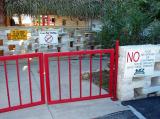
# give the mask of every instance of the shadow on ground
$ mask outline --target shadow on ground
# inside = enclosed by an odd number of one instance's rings
[[[131,112],[133,111],[127,110],[123,111],[122,111],[114,113],[107,115],[106,115],[102,117],[94,118],[97,119],[139,119]]]
[[[129,101],[122,102],[122,104],[126,106],[127,105],[129,105],[133,107],[145,117],[148,119],[160,119],[160,97],[151,97],[149,98],[137,100]]]

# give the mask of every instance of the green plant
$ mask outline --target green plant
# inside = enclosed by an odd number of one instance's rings
[[[43,15],[50,15],[67,16],[76,17],[80,19],[87,18],[94,18],[99,16],[99,12],[101,7],[100,4],[100,2],[96,0],[5,0],[5,7],[6,15],[11,16],[14,14],[18,14],[18,15],[22,14],[26,14],[34,16]]]
[[[102,30],[103,31],[99,33],[99,40],[103,47],[104,48],[114,47],[113,46],[114,43],[115,45],[115,40],[118,39],[120,40],[121,45],[136,44],[146,43],[144,41],[145,37],[143,36],[144,30],[145,29],[156,19],[159,20],[160,6],[159,7],[160,3],[158,0],[105,0],[104,3],[104,15],[102,18],[103,23],[104,25]],[[156,30],[159,31],[160,27],[157,27]],[[155,35],[159,37],[160,33],[158,33]],[[157,31],[153,31],[154,34]],[[147,40],[146,40],[147,42],[150,38]]]

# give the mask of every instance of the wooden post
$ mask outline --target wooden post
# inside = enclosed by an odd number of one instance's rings
[[[21,15],[18,16],[19,21],[19,25],[22,26],[22,22]]]
[[[45,26],[45,16],[43,14],[42,19],[42,26]]]
[[[47,25],[50,26],[50,16],[48,14],[47,19]]]
[[[5,26],[10,26],[11,25],[10,22],[10,17],[6,16],[5,17]]]
[[[4,0],[0,0],[0,26],[5,26],[5,22],[4,11]]]
[[[38,19],[39,26],[41,26],[41,19],[39,14]]]

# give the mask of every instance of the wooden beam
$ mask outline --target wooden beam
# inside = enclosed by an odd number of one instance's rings
[[[0,26],[5,26],[5,22],[4,11],[4,0],[0,0]]]
[[[22,26],[22,20],[21,15],[18,16],[19,22],[19,26]]]

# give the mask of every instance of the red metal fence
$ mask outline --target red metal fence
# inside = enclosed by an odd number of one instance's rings
[[[87,100],[110,97],[114,100],[118,99],[116,96],[117,84],[118,62],[118,56],[119,40],[116,43],[116,49],[95,50],[71,52],[53,53],[46,54],[40,53],[26,54],[22,55],[6,56],[0,57],[0,86],[7,91],[0,91],[0,113],[24,108],[38,105],[45,104],[45,99],[44,78],[44,69],[45,67],[46,80],[46,84],[47,100],[48,104],[54,104],[61,103],[78,101]],[[98,86],[92,83],[95,81],[94,74],[96,69],[98,69]],[[103,80],[104,66],[108,68],[108,75],[109,77]],[[88,65],[88,80],[83,80],[86,69],[85,69]],[[88,94],[85,90],[88,83]],[[103,82],[107,80],[108,86]],[[104,86],[108,87],[104,92]],[[39,98],[35,97],[39,92]],[[3,101],[7,104],[3,106]],[[27,93],[29,96],[26,102],[27,97]],[[36,65],[39,68],[35,69]],[[38,72],[33,72],[32,69],[36,71]],[[16,97],[15,91],[18,95]],[[44,65],[43,58],[45,62]],[[34,74],[36,78],[33,77]],[[11,84],[16,84],[14,86]],[[15,104],[15,99],[17,101]],[[25,70],[24,72],[21,70]],[[103,64],[106,63],[106,65]],[[93,65],[96,64],[96,66]]]
[[[23,108],[39,105],[45,103],[44,86],[43,66],[43,54],[41,53],[36,53],[34,54],[29,54],[10,56],[6,56],[0,57],[1,66],[1,70],[3,70],[2,74],[1,74],[2,76],[4,71],[4,80],[1,76],[3,84],[5,84],[6,92],[7,105],[0,107],[0,113]],[[31,63],[33,58],[35,58],[38,60],[38,64],[39,68],[38,67],[39,73],[39,78],[38,82],[40,86],[40,99],[36,99],[36,101],[33,100],[33,81],[31,74]],[[20,76],[22,71],[21,70],[20,61],[22,60],[26,60],[26,66],[23,67],[27,67],[27,74],[24,74],[28,77]],[[22,89],[23,91],[27,83],[29,85],[27,89],[26,90],[29,94],[29,101],[24,101],[28,97],[24,96],[24,99],[22,95],[23,95]],[[10,85],[10,82],[15,83],[17,84],[17,90],[15,86]],[[16,94],[14,93],[11,95],[11,92],[16,92],[18,93],[18,96],[14,95]],[[1,95],[0,99],[4,98],[5,94],[1,94]],[[9,69],[13,68],[15,65],[15,67],[16,68],[9,72]],[[18,99],[19,101],[19,103],[13,103],[13,102]],[[23,88],[22,85],[23,82],[27,82],[23,85]],[[1,106],[3,102],[0,102]],[[23,79],[26,78],[27,80],[27,81]],[[13,62],[15,62],[14,64],[13,66]],[[8,63],[11,62],[10,64]],[[10,72],[10,76],[9,74]],[[11,68],[8,68],[9,67]],[[13,73],[14,72],[16,73]],[[13,81],[14,79],[14,82]],[[28,103],[25,103],[26,102]]]
[[[113,90],[115,89],[113,85],[114,83],[113,74],[114,76],[114,49],[110,49],[106,50],[100,50],[84,51],[72,52],[54,53],[45,54],[44,56],[45,60],[45,66],[46,78],[47,96],[48,104],[52,104],[70,102],[85,100],[88,100],[101,98],[112,97],[114,96],[114,94]],[[107,94],[103,94],[102,91],[102,56],[105,54],[109,54],[110,57],[109,62],[110,60],[109,67],[109,88],[107,92],[109,92]],[[82,94],[82,89],[83,91],[82,84],[82,59],[84,55],[88,55],[89,57],[89,78],[90,76],[89,83],[89,95],[87,96]],[[71,87],[73,86],[72,83],[74,77],[71,77],[72,73],[71,68],[71,57],[78,57],[79,66],[77,66],[73,69],[78,68],[79,68],[79,82],[76,87],[79,87],[79,91],[76,92],[79,93],[79,96],[73,97],[72,93],[74,89]],[[92,57],[98,54],[99,56],[99,79],[99,94],[93,95],[93,88],[92,79],[93,81],[92,72],[93,74],[92,68],[93,64],[92,59],[93,61]],[[68,87],[64,89],[68,90],[69,92],[69,96],[67,97],[62,98],[62,96],[63,90],[62,92],[62,84],[67,78],[62,80],[61,78],[61,74],[62,76],[64,72],[68,72],[68,85],[70,86],[67,86],[63,85],[63,86]],[[51,77],[52,72],[50,71],[51,65],[52,67],[51,62],[53,62],[53,61],[58,63],[56,70],[57,70],[57,78],[54,76]],[[58,81],[58,99],[53,99],[55,95],[56,97],[57,92],[55,92],[55,94],[51,93],[51,89],[53,89],[53,83],[57,83],[56,82],[56,80]],[[63,72],[61,71],[61,67],[60,65],[64,57],[66,61],[67,59],[68,65],[68,70],[67,70]],[[51,82],[51,78],[53,78],[53,82],[52,84]],[[63,65],[62,67],[64,68],[65,66]],[[57,89],[55,88],[54,88],[55,90]],[[52,60],[50,59],[53,58]],[[67,89],[68,88],[69,88],[69,90]]]

